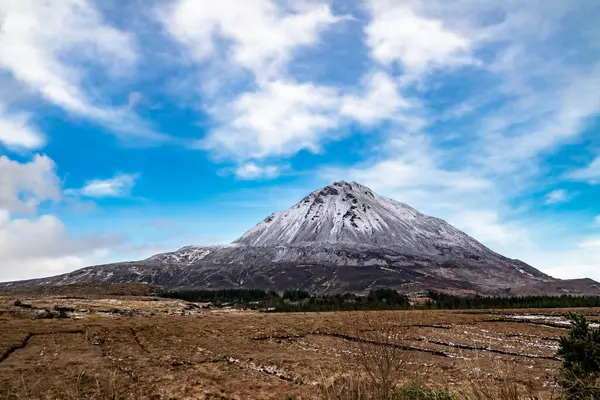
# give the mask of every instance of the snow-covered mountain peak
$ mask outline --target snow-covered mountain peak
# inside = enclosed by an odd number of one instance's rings
[[[257,246],[280,246],[310,243],[330,243],[361,244],[392,247],[400,247],[417,252],[438,253],[440,248],[457,247],[466,247],[472,250],[482,251],[486,248],[467,235],[440,219],[429,217],[407,205],[377,194],[367,187],[356,182],[338,181],[311,193],[288,210],[274,213],[258,224],[233,243]]]
[[[367,209],[370,207],[370,203],[378,203],[388,207],[392,205],[400,212],[409,214],[413,216],[421,215],[418,211],[407,205],[385,197],[378,195],[369,188],[357,182],[352,182],[338,181],[322,188],[314,191],[292,207],[292,209],[305,208],[308,204],[309,208],[323,204],[327,204],[327,208],[341,208],[348,208],[352,210],[357,208],[361,205],[366,205]],[[345,205],[349,207],[342,207]]]
[[[360,183],[339,181],[311,193],[289,209],[272,214],[230,245],[185,246],[176,251],[155,255],[145,260],[90,267],[52,278],[8,285],[27,284],[60,285],[90,282],[141,282],[162,285],[169,288],[195,287],[214,288],[261,288],[268,290],[304,289],[316,293],[366,292],[379,287],[394,288],[403,292],[448,290],[474,294],[505,294],[516,288],[516,293],[528,293],[527,285],[535,285],[533,293],[550,291],[597,294],[599,286],[595,283],[570,284],[558,281],[522,262],[501,256],[441,219],[426,216],[407,205],[377,194]],[[549,281],[557,290],[545,288]]]

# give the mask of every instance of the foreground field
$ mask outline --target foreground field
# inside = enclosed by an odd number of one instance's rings
[[[2,296],[0,303],[0,398],[64,398],[245,399],[322,398],[323,389],[356,368],[354,357],[356,337],[378,331],[368,345],[374,349],[382,347],[399,349],[404,369],[400,380],[417,381],[459,393],[470,386],[512,380],[523,393],[531,391],[549,398],[554,391],[554,377],[560,362],[555,356],[558,338],[566,333],[567,326],[562,316],[566,310],[527,310],[492,312],[446,311],[381,311],[365,313],[343,313],[271,314],[227,309],[207,310],[191,303],[147,297],[107,297],[35,295],[28,297]],[[593,322],[600,314],[599,309],[587,309],[583,311]],[[381,327],[402,335],[381,337]]]

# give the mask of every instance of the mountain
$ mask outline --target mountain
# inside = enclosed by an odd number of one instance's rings
[[[442,220],[424,215],[407,205],[376,194],[367,187],[357,183],[337,182],[312,193],[288,210],[272,214],[233,243],[250,246],[292,246],[310,243],[349,244],[363,244],[382,247],[401,248],[423,254],[436,254],[440,247],[462,248],[477,252],[485,251],[485,247],[467,235]]]
[[[600,284],[590,280],[557,280],[520,261],[507,258],[493,251],[443,220],[425,215],[407,205],[375,193],[359,183],[339,181],[313,192],[289,209],[272,214],[229,245],[205,246],[187,246],[173,252],[155,255],[145,260],[88,267],[71,273],[49,278],[0,284],[5,287],[37,284],[52,285],[77,284],[100,281],[108,283],[145,282],[170,288],[189,287],[230,288],[259,288],[272,290],[303,289],[316,293],[363,292],[376,288],[389,287],[408,293],[441,290],[459,294],[520,295],[531,293],[569,294],[600,294]]]

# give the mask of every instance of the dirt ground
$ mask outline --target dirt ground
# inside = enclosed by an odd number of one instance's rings
[[[379,323],[392,324],[405,332],[401,344],[406,354],[406,372],[401,379],[417,380],[456,391],[474,379],[503,380],[510,374],[524,388],[544,393],[553,391],[555,373],[561,362],[555,357],[559,337],[566,334],[565,310],[521,310],[492,312],[448,311],[380,311],[365,313],[262,313],[229,309],[207,310],[185,301],[140,297],[76,296],[38,294],[25,297],[12,295],[0,296],[0,399],[48,398],[177,399],[319,399],[319,386],[332,381],[354,368],[346,357],[356,332],[374,330]],[[594,320],[599,320],[600,309],[584,309],[584,313]]]

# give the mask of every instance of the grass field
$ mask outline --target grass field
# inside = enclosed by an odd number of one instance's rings
[[[188,302],[147,297],[64,295],[37,294],[28,296],[5,295],[0,297],[0,398],[133,399],[143,398],[160,399],[323,399],[323,388],[356,371],[356,350],[394,349],[402,356],[399,381],[417,381],[459,393],[475,385],[494,384],[510,380],[521,393],[534,392],[542,398],[550,398],[555,391],[555,376],[561,362],[555,357],[558,338],[565,334],[568,327],[562,316],[566,310],[438,311],[376,311],[364,313],[305,313],[275,314],[226,309],[206,310]],[[600,309],[580,310],[592,321],[599,320]],[[356,337],[368,338],[358,349]],[[396,336],[381,332],[402,332]]]

